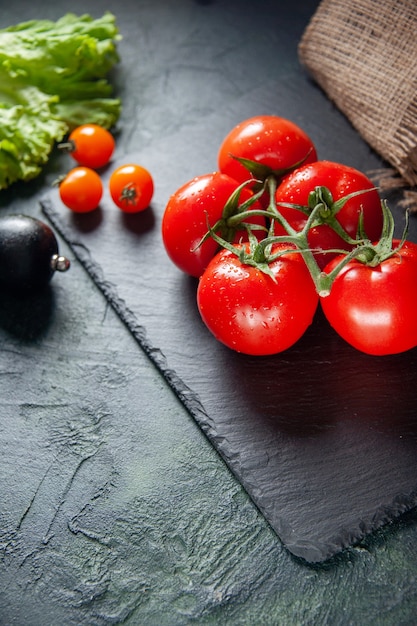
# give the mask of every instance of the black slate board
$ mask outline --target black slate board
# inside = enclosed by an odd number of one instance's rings
[[[285,353],[271,357],[257,358],[236,354],[215,341],[201,322],[195,303],[196,281],[180,273],[167,258],[161,242],[160,223],[168,195],[189,178],[215,169],[217,147],[225,133],[239,120],[259,112],[258,96],[237,101],[234,108],[193,124],[119,161],[139,161],[155,175],[156,190],[153,204],[144,214],[126,216],[113,206],[106,189],[100,209],[89,215],[74,215],[63,206],[55,189],[42,200],[42,210],[66,241],[157,368],[178,395],[290,551],[309,562],[322,562],[417,504],[417,420],[415,414],[417,349],[402,355],[381,358],[366,356],[349,347],[330,329],[320,315],[300,342]],[[330,106],[327,123],[338,127],[341,144],[350,145],[369,166],[378,162],[355,133]],[[317,106],[328,107],[326,100],[301,76],[304,92],[310,90]],[[282,113],[266,101],[261,112]],[[103,175],[104,181],[119,163],[115,161]],[[403,213],[396,211],[400,224]]]

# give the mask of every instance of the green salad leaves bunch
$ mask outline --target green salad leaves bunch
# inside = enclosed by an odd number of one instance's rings
[[[121,103],[119,99],[112,97],[112,87],[106,77],[110,70],[119,60],[116,43],[120,38],[114,15],[107,13],[97,20],[88,15],[78,16],[68,13],[56,22],[48,20],[32,20],[0,30],[0,189],[4,189],[17,180],[28,180],[38,175],[46,162],[54,145],[76,126],[86,123],[96,123],[106,128],[113,126],[120,115]]]

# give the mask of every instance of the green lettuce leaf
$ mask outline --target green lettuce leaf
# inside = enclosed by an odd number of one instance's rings
[[[27,180],[38,175],[46,162],[55,143],[61,140],[74,127],[84,123],[96,123],[108,128],[115,124],[120,114],[121,100],[112,97],[112,88],[106,77],[111,68],[119,61],[116,44],[120,38],[113,14],[107,13],[102,18],[94,19],[88,15],[78,16],[69,13],[56,22],[45,20],[33,20],[0,30],[0,190],[19,180]]]

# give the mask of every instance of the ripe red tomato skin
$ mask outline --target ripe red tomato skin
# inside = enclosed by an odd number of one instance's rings
[[[152,199],[154,192],[154,183],[151,173],[144,167],[135,163],[127,163],[118,167],[111,173],[109,181],[109,190],[113,201],[118,208],[125,213],[138,213],[148,208]]]
[[[247,265],[243,265],[235,254],[227,250],[220,250],[212,260],[200,278],[197,290],[197,305],[203,321],[215,338],[233,350],[250,355],[259,356],[279,353],[289,348],[299,340],[311,323],[318,305],[318,296],[307,268],[300,254],[291,252],[271,264],[271,269],[276,276],[277,282],[257,268]],[[288,249],[288,244],[282,244],[274,249]]]
[[[237,189],[238,183],[228,176],[219,172],[213,172],[197,176],[184,184],[172,194],[166,206],[162,221],[162,237],[165,249],[172,262],[185,273],[196,278],[200,277],[206,267],[218,250],[218,244],[210,237],[201,246],[197,246],[207,231],[208,222],[212,227],[222,216],[224,206],[232,193]],[[241,201],[249,199],[252,194],[249,190],[243,189],[240,197]],[[255,217],[254,221],[264,226],[264,221]],[[244,231],[237,231],[243,237]]]
[[[400,251],[373,269],[355,260],[348,263],[337,277],[328,296],[321,298],[321,306],[326,317],[330,324],[341,337],[355,348],[370,355],[380,356],[400,353],[417,346],[417,326],[416,322],[417,310],[417,244],[406,242]],[[343,256],[333,259],[324,270],[329,273]]]
[[[244,120],[232,129],[223,140],[218,152],[218,164],[219,170],[240,182],[244,182],[252,177],[249,171],[233,157],[245,158],[265,164],[275,170],[291,168],[305,159],[306,164],[317,160],[317,153],[313,142],[303,130],[293,122],[282,117],[271,115],[261,115]]]
[[[108,163],[115,149],[115,140],[110,132],[104,128],[96,124],[83,124],[72,131],[69,136],[68,140],[74,147],[70,150],[70,154],[75,161],[80,165],[96,169],[103,167]]]
[[[90,168],[82,166],[77,166],[68,172],[64,179],[59,184],[59,193],[61,200],[65,206],[74,212],[79,213],[86,213],[95,210],[98,206],[102,197],[103,187],[101,179],[97,172]]]
[[[323,186],[329,189],[335,201],[353,192],[374,188],[374,184],[366,175],[352,167],[342,164],[324,160],[302,166],[286,176],[278,187],[276,195],[276,201],[302,205],[307,207],[309,193],[317,186]],[[363,206],[365,230],[370,240],[378,240],[381,234],[383,218],[380,197],[376,189],[349,199],[337,215],[338,221],[352,238],[356,238],[360,210]],[[332,228],[326,225],[321,225],[310,230],[308,240],[311,248],[324,250],[339,249],[350,250],[352,247],[341,239]],[[296,230],[301,230],[306,222],[307,218],[302,212],[295,209],[277,206],[280,212]],[[322,270],[336,254],[334,253],[316,253],[316,260]],[[284,234],[284,230],[277,225],[275,234]]]

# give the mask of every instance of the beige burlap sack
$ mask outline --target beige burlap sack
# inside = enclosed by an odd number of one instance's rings
[[[306,29],[299,44],[299,59],[315,80],[374,150],[395,168],[408,185],[417,185],[417,0],[322,0]]]

